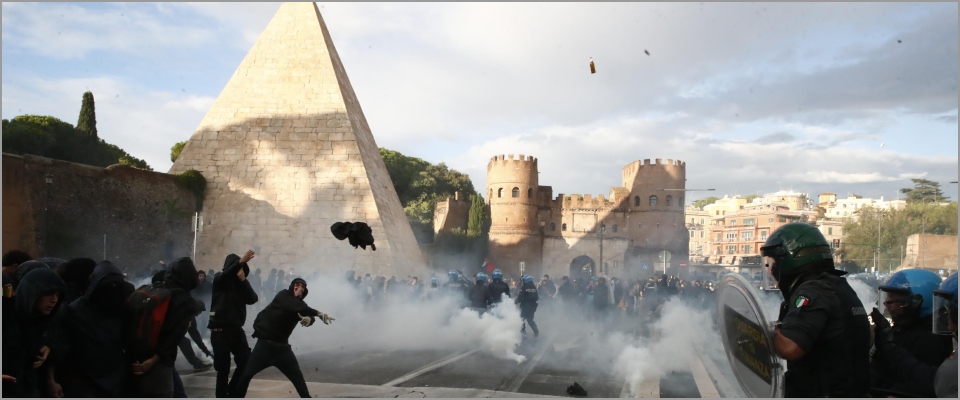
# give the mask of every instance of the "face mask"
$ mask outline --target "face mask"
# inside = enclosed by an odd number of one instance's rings
[[[294,293],[295,297],[300,298],[302,298],[303,288],[299,286],[294,288]]]

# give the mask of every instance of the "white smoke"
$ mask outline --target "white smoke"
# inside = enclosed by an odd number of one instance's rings
[[[851,287],[855,292],[863,305],[864,309],[868,313],[875,307],[877,307],[879,295],[877,291],[872,288],[867,284],[861,281],[854,279],[848,279],[847,281]]]

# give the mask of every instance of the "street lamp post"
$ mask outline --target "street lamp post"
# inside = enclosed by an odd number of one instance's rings
[[[603,249],[603,237],[605,233],[605,224],[601,223],[599,231],[600,245],[600,252],[599,269],[600,273],[603,274],[604,272]]]

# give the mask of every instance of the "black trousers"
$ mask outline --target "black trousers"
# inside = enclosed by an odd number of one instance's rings
[[[311,398],[297,359],[289,344],[277,344],[268,342],[264,340],[258,340],[246,366],[236,385],[236,389],[232,394],[236,397],[245,397],[251,380],[256,374],[269,367],[274,366],[283,373],[293,384],[301,398]]]
[[[217,372],[216,389],[215,393],[217,398],[229,397],[238,377],[244,369],[251,353],[244,331],[242,327],[231,326],[211,330],[211,340],[214,356],[214,367]],[[237,366],[231,379],[229,376],[231,362],[231,353]]]
[[[522,307],[520,315],[523,321],[527,324],[522,326],[521,332],[525,334],[526,330],[526,325],[529,324],[534,333],[535,336],[539,336],[539,331],[537,326],[534,320],[535,310],[528,310],[530,309],[524,310]]]
[[[180,350],[186,359],[190,364],[196,368],[200,367],[202,364],[201,360],[197,357],[190,343],[190,339],[185,336],[180,340],[178,346]]]

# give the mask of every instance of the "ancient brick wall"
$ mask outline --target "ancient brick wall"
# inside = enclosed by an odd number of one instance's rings
[[[22,157],[3,153],[3,252],[21,248],[37,258],[47,256],[64,258],[87,257],[99,260],[106,258],[125,268],[155,267],[160,260],[170,261],[174,258],[192,255],[192,223],[195,201],[192,192],[176,185],[173,176],[120,165],[102,168],[28,155]],[[52,183],[45,183],[49,174]]]
[[[435,209],[434,216],[434,233],[449,232],[457,229],[465,231],[468,229],[469,221],[469,215],[472,204],[472,200],[464,199],[460,192],[455,192],[454,196],[438,202]]]

